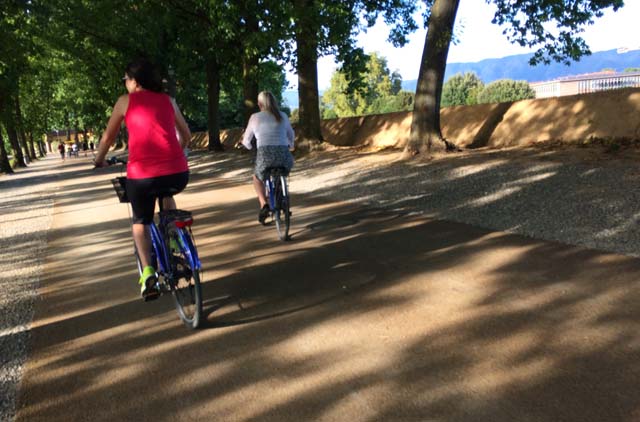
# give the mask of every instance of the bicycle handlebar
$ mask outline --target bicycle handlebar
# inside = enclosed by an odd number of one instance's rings
[[[126,158],[122,158],[118,156],[113,156],[104,160],[104,165],[99,165],[95,162],[95,158],[94,161],[94,169],[104,167],[108,167],[117,164],[122,164],[126,165],[127,164],[127,160]]]
[[[109,166],[114,165],[119,163],[122,164],[127,164],[127,160],[118,156],[113,156],[105,160],[105,161]]]

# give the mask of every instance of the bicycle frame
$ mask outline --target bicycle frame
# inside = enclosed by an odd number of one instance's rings
[[[276,176],[269,176],[265,181],[265,185],[267,194],[267,198],[269,203],[270,210],[274,211],[276,207],[275,187],[274,180]],[[280,180],[280,184],[282,188],[284,197],[288,196],[286,180],[284,175],[279,175],[281,176],[277,176]]]
[[[165,229],[170,223],[161,217],[160,219],[159,226],[153,221],[149,226],[153,249],[156,256],[158,273],[165,275],[173,284],[173,275],[169,264],[170,263],[167,246],[164,241],[165,236],[161,232],[161,228]],[[191,268],[197,270],[201,270],[201,264],[196,250],[192,242],[191,237],[184,234],[185,227],[178,227],[177,232],[181,249],[185,252],[185,256],[188,258]]]
[[[273,181],[271,175],[270,177],[266,179],[265,184],[269,206],[269,207],[272,212],[275,208],[275,203],[274,186]]]
[[[197,251],[191,228],[193,221],[191,213],[185,210],[163,210],[163,197],[159,196],[157,200],[159,210],[157,220],[155,216],[148,225],[149,235],[151,242],[151,260],[148,264],[154,267],[158,276],[156,285],[159,290],[159,294],[171,293],[181,320],[191,329],[198,328],[203,318],[202,311],[201,271],[202,267]],[[130,202],[126,192],[126,178],[121,176],[111,180],[120,202],[125,203]],[[141,257],[134,240],[134,252],[140,276],[143,272]],[[124,160],[114,157],[108,160],[109,164],[127,164]],[[183,278],[187,285],[180,283]],[[154,294],[151,298],[157,298]],[[143,296],[146,302],[147,297]]]
[[[157,269],[158,273],[167,274],[169,273],[169,259],[167,249],[164,244],[163,237],[157,225],[153,221],[149,226],[149,230],[150,230],[153,249],[157,263]]]

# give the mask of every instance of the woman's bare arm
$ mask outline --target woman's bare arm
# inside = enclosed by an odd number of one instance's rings
[[[97,166],[101,166],[104,165],[104,160],[118,133],[128,107],[128,95],[124,95],[119,98],[114,106],[112,113],[107,124],[107,126],[100,139],[96,156],[94,160]]]
[[[180,145],[183,149],[189,146],[191,139],[191,133],[189,128],[177,104],[174,99],[170,99],[174,108],[175,120],[176,128],[178,132]]]

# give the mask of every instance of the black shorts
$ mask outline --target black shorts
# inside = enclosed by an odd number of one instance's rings
[[[181,192],[187,185],[189,178],[189,171],[185,172],[151,178],[137,179],[127,178],[126,187],[126,192],[131,204],[133,213],[132,220],[133,224],[150,224],[153,220],[156,198],[161,197],[169,197]]]

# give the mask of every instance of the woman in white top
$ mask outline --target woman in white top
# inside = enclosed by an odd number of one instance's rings
[[[251,115],[243,136],[242,144],[248,149],[252,148],[251,142],[254,135],[256,139],[257,152],[253,183],[261,207],[258,220],[263,225],[268,214],[269,208],[265,195],[264,180],[268,176],[266,170],[271,167],[284,167],[287,175],[293,166],[293,157],[289,150],[294,148],[294,133],[286,113],[279,110],[277,103],[272,93],[268,91],[261,91],[258,96],[258,105],[260,112]]]

